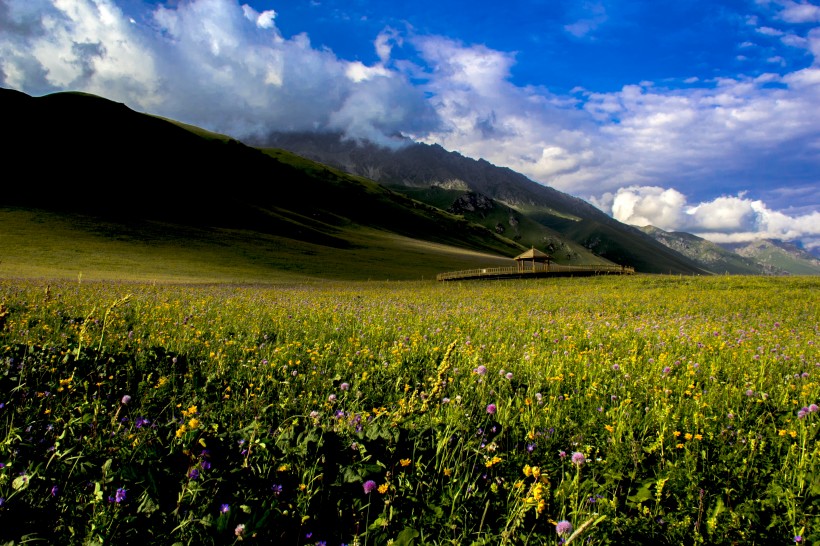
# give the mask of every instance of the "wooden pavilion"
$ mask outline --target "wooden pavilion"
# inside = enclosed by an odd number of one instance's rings
[[[552,260],[552,256],[551,256],[532,247],[532,248],[517,256],[513,259],[517,262],[518,270],[522,272],[527,270],[536,271],[536,269],[543,271],[549,271],[549,265]],[[535,263],[546,264],[537,268]],[[530,267],[525,266],[527,262],[531,263]]]

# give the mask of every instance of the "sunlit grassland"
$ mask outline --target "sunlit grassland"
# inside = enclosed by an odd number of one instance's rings
[[[817,441],[820,394],[818,279],[809,278],[639,276],[460,283],[408,282],[293,282],[261,286],[0,280],[0,540],[40,537],[55,543],[202,543],[317,544],[513,544],[783,544],[820,541],[820,448]]]
[[[63,215],[51,212],[0,208],[0,277],[173,282],[218,282],[263,283],[328,279],[383,280],[434,278],[441,271],[513,264],[512,260],[444,245],[421,241],[379,230],[356,227],[344,229],[343,234],[350,248],[339,249],[265,234],[225,229],[211,229],[144,221],[130,225],[73,214]]]

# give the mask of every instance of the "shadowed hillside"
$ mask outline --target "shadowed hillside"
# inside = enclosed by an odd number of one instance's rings
[[[384,185],[448,210],[469,191],[479,194],[515,211],[519,222],[532,222],[540,224],[542,233],[532,229],[527,230],[528,241],[522,237],[522,242],[536,244],[532,238],[544,240],[552,237],[568,246],[576,245],[612,262],[634,266],[638,271],[655,273],[698,274],[706,273],[693,261],[656,241],[641,231],[617,221],[585,201],[535,182],[507,168],[498,167],[484,160],[474,160],[436,145],[413,144],[394,150],[367,143],[343,140],[337,134],[291,133],[273,133],[263,144],[284,148],[299,154],[375,180]],[[473,214],[466,217],[492,229],[500,223],[497,218],[479,218]],[[441,188],[452,192],[447,195],[422,189]],[[510,226],[503,226],[505,236]]]
[[[134,111],[121,104],[87,94],[61,93],[35,98],[16,91],[0,90],[0,114],[3,120],[3,147],[9,171],[21,174],[11,177],[0,197],[1,207],[34,208],[65,214],[82,214],[108,222],[137,226],[146,221],[167,223],[169,229],[185,233],[185,228],[238,230],[341,250],[368,247],[358,231],[362,228],[380,230],[408,238],[503,256],[512,256],[524,249],[521,245],[464,219],[419,202],[363,178],[352,176],[282,151],[265,153],[232,139]]]

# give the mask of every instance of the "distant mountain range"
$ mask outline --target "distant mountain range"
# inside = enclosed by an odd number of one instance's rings
[[[417,278],[444,267],[496,265],[532,246],[551,253],[557,263],[614,263],[633,266],[638,272],[686,274],[724,273],[758,274],[784,271],[784,260],[768,253],[768,269],[754,266],[761,259],[723,258],[732,269],[640,230],[617,221],[586,202],[530,180],[519,173],[433,146],[415,143],[396,149],[343,140],[339,135],[274,133],[251,146],[221,134],[132,110],[119,103],[84,93],[58,93],[37,98],[12,90],[0,89],[3,151],[8,175],[0,196],[0,211],[35,210],[59,214],[62,224],[116,238],[153,240],[173,234],[184,247],[237,247],[246,261],[307,272],[361,278],[382,275],[392,278]],[[258,242],[264,240],[268,246],[261,255]],[[78,222],[65,221],[73,215],[83,216]],[[188,236],[196,237],[196,244],[185,243]],[[317,265],[316,255],[326,260]]]
[[[792,244],[773,240],[760,240],[749,243],[717,244],[691,234],[682,232],[668,232],[653,226],[645,226],[642,230],[663,244],[687,256],[704,269],[715,274],[764,275],[820,275],[820,261],[812,255]]]
[[[689,258],[661,244],[638,229],[619,222],[585,201],[535,182],[507,168],[497,167],[484,160],[474,160],[438,146],[414,143],[395,149],[344,139],[338,134],[296,133],[272,133],[254,143],[258,146],[282,148],[297,154],[376,181],[392,190],[442,209],[448,210],[529,247],[533,246],[555,254],[560,259],[578,262],[588,261],[589,252],[616,264],[631,265],[641,272],[685,274],[704,274],[704,270]]]

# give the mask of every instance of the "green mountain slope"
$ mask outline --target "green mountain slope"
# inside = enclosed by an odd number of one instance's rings
[[[353,276],[368,278],[368,260],[394,262],[393,257],[415,247],[417,267],[403,259],[400,266],[382,268],[381,278],[417,278],[423,272],[431,273],[420,249],[436,247],[433,256],[449,256],[438,264],[446,269],[475,266],[476,253],[512,257],[524,247],[483,227],[390,190],[364,178],[352,176],[282,151],[261,151],[224,136],[133,111],[122,105],[99,97],[77,93],[61,93],[35,98],[15,91],[0,89],[3,143],[9,174],[0,201],[5,212],[35,209],[58,214],[65,224],[70,215],[84,215],[76,229],[93,231],[94,221],[108,226],[97,233],[117,238],[122,231],[154,241],[157,234],[174,233],[176,243],[183,244],[187,236],[204,245],[222,245],[225,232],[233,246],[239,233],[270,239],[269,245],[286,247],[288,242],[307,249],[302,261],[312,261],[313,256],[331,248],[343,264],[357,255],[363,274]],[[370,241],[378,240],[369,256]]]
[[[265,138],[265,143],[287,149],[299,154],[375,180],[389,187],[402,186],[417,190],[435,186],[474,192],[506,206],[548,229],[568,245],[578,245],[609,261],[632,266],[642,272],[688,274],[707,273],[690,259],[666,247],[640,231],[615,220],[585,201],[537,183],[509,169],[495,166],[486,161],[470,159],[436,145],[413,144],[394,150],[367,143],[348,141],[332,134],[314,134],[274,133]],[[409,193],[422,201],[430,195],[429,203],[444,207],[443,194]]]
[[[807,275],[820,275],[820,261],[811,254],[789,243],[775,240],[759,240],[749,243],[728,244],[720,246],[731,250],[741,256],[751,259],[760,264],[768,271],[778,274]]]
[[[486,227],[527,247],[536,247],[553,256],[555,262],[561,264],[611,264],[612,262],[595,254],[583,246],[563,236],[559,233],[534,220],[529,216],[503,203],[467,189],[448,189],[437,186],[424,187],[398,186],[388,186],[393,190],[423,202],[428,203],[463,217],[469,221]]]
[[[683,232],[668,232],[653,226],[645,226],[640,229],[663,244],[689,257],[703,268],[715,274],[756,275],[771,274],[780,274],[781,271],[765,267],[751,258],[743,257],[716,244],[694,235]]]

